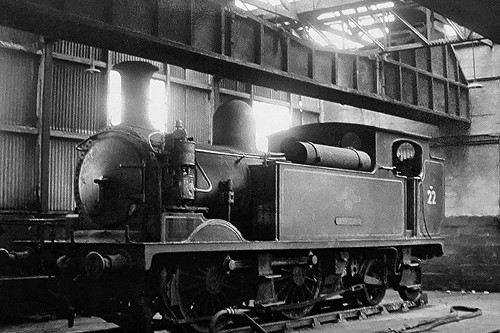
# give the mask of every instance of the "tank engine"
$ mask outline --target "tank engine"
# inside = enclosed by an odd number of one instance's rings
[[[78,145],[79,157],[74,186],[78,213],[67,217],[66,238],[23,242],[18,244],[38,259],[44,274],[58,275],[62,292],[68,299],[71,311],[95,315],[133,330],[152,331],[152,317],[159,312],[164,324],[187,323],[196,330],[206,331],[208,318],[224,307],[266,308],[290,318],[297,318],[309,313],[317,301],[339,294],[365,305],[379,304],[388,288],[396,289],[404,300],[417,300],[421,294],[421,275],[420,260],[442,255],[442,240],[439,233],[444,211],[443,161],[431,155],[428,138],[356,124],[326,123],[300,126],[272,135],[269,139],[271,153],[257,153],[251,109],[245,102],[232,101],[221,106],[214,114],[214,145],[196,144],[188,135],[179,121],[171,134],[154,132],[146,114],[147,88],[155,67],[147,63],[127,62],[115,66],[122,76],[123,123],[94,135]],[[3,258],[15,260],[18,252],[2,251]]]

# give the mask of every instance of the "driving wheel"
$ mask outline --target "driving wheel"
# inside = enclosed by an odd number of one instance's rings
[[[280,274],[279,278],[275,279],[274,284],[276,294],[278,300],[283,302],[288,305],[292,305],[302,303],[313,300],[318,297],[320,292],[322,281],[320,269],[318,264],[314,265],[304,265],[284,266],[275,269],[275,273]],[[296,319],[304,316],[311,312],[314,304],[293,309],[281,311],[281,314],[290,319]]]

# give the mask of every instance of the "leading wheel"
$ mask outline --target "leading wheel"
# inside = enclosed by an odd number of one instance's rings
[[[307,302],[313,300],[319,296],[322,283],[321,272],[318,264],[314,265],[307,265],[285,266],[275,269],[275,273],[281,275],[281,277],[277,278],[274,283],[275,290],[278,300],[290,305]],[[287,318],[292,319],[296,319],[304,316],[311,312],[314,304],[294,309],[281,311],[281,314]]]
[[[384,264],[382,260],[378,258],[372,258],[365,260],[361,266],[359,274],[362,278],[365,287],[356,294],[356,299],[364,305],[369,306],[373,306],[379,304],[385,296],[386,290],[384,279]]]

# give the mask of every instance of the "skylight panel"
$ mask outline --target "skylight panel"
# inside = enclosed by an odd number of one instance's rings
[[[356,13],[356,10],[354,8],[350,8],[350,9],[343,10],[341,11],[343,15],[351,15]]]
[[[389,15],[385,15],[384,20],[386,22],[391,22],[395,21],[395,16],[392,14],[387,14]]]
[[[368,26],[374,24],[375,22],[374,18],[370,16],[361,16],[363,17],[359,17],[358,22],[361,26]]]
[[[455,30],[451,25],[446,24],[443,26],[445,34],[448,37],[456,37],[457,35],[456,31]]]
[[[368,30],[368,32],[372,37],[376,38],[380,38],[384,37],[384,34],[381,29],[377,28],[376,29],[372,29]]]
[[[313,41],[322,46],[326,46],[330,44],[314,29],[309,29],[308,31],[309,35],[313,40]]]
[[[373,43],[373,42],[370,37],[369,37],[366,35],[362,33],[360,33],[360,38],[367,42],[372,43]]]
[[[326,19],[333,18],[335,17],[333,12],[327,12],[322,14],[317,17],[317,20],[322,20]]]
[[[380,3],[376,5],[377,9],[385,9],[394,7],[394,3],[392,2],[383,2],[385,3]]]

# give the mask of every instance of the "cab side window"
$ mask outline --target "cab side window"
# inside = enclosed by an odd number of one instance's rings
[[[420,175],[422,171],[422,148],[417,144],[413,142],[405,140],[397,141],[393,144],[392,155],[393,165],[397,173],[403,176],[410,177],[416,177]]]

